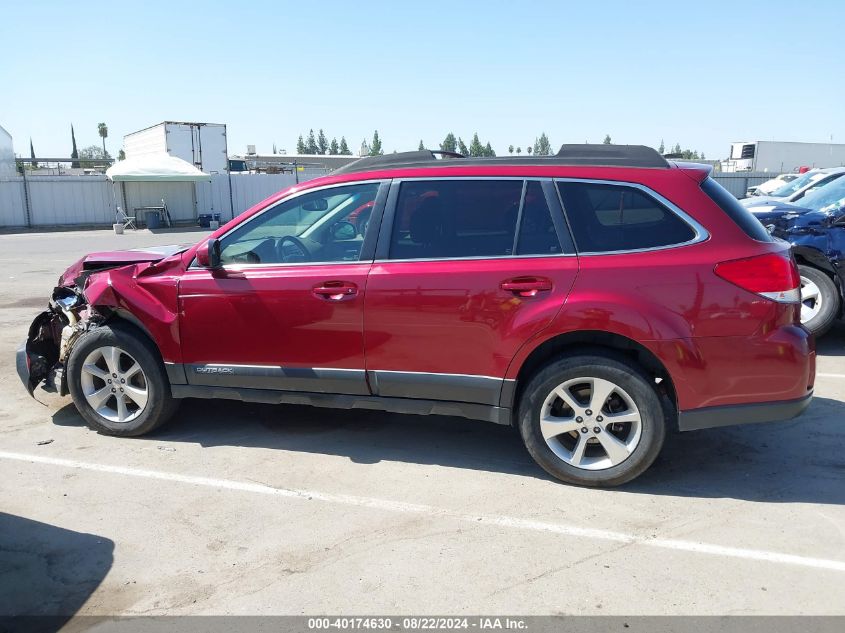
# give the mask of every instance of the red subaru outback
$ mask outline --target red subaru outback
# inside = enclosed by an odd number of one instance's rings
[[[627,482],[646,470],[660,451],[667,428],[684,430],[793,418],[811,401],[815,370],[813,338],[800,324],[799,276],[787,244],[775,239],[711,177],[706,166],[669,163],[652,149],[636,146],[564,146],[557,156],[525,158],[439,158],[427,151],[362,159],[328,176],[288,189],[244,213],[192,248],[91,254],[64,272],[46,311],[36,318],[18,355],[18,370],[30,393],[40,382],[71,395],[77,408],[94,430],[131,437],[152,431],[171,417],[182,398],[215,398],[461,416],[517,426],[529,453],[550,474],[569,483],[610,486]]]

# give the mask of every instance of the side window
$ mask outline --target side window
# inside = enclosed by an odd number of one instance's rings
[[[374,183],[329,188],[305,194],[280,203],[247,221],[223,238],[221,245],[221,259],[223,264],[268,264],[355,261],[359,259],[379,185]]]
[[[550,255],[562,253],[561,245],[556,232],[548,205],[540,183],[536,181],[530,181],[527,186],[523,204],[516,250],[516,255]]]
[[[496,181],[492,180],[442,180],[438,181],[410,181],[401,184],[392,231],[389,255],[390,259],[412,259],[507,256],[512,254],[523,185],[521,180]]]
[[[695,236],[694,230],[683,220],[656,200],[640,190],[630,186],[581,182],[558,182],[557,186],[579,252],[607,252],[646,249],[681,244],[692,240]]]

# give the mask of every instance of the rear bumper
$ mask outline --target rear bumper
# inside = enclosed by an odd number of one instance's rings
[[[809,405],[812,400],[813,392],[811,391],[804,397],[792,400],[761,403],[709,407],[687,411],[680,411],[678,421],[680,431],[686,431],[743,424],[782,421],[791,419],[801,414]]]

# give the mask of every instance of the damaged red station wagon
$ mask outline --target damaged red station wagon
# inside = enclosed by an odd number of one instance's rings
[[[516,426],[531,456],[553,477],[581,485],[606,486],[626,483],[646,470],[660,451],[667,431],[789,419],[801,413],[811,401],[815,370],[814,341],[800,323],[799,276],[787,244],[775,239],[699,165],[670,163],[653,150],[642,146],[566,145],[553,157],[475,159],[424,151],[361,159],[328,176],[290,188],[245,212],[193,247],[94,254],[83,258],[63,274],[46,310],[35,319],[16,364],[30,394],[40,383],[68,394],[91,427],[112,435],[135,436],[152,431],[170,418],[182,398],[217,398],[460,416]]]

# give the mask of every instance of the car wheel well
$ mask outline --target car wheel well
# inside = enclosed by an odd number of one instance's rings
[[[632,339],[613,333],[601,331],[585,331],[558,335],[546,341],[533,350],[521,366],[517,377],[514,404],[518,403],[521,396],[521,391],[533,375],[547,364],[564,356],[595,353],[634,363],[655,381],[655,388],[661,399],[668,419],[673,428],[677,428],[677,395],[671,376],[663,364],[651,351]]]
[[[131,331],[145,342],[158,359],[162,367],[164,367],[164,363],[158,346],[149,331],[138,318],[126,311],[121,309],[111,309],[104,314],[105,318],[103,324],[122,329]],[[101,313],[106,311],[101,310]]]
[[[797,264],[800,265],[813,268],[819,271],[824,273],[833,280],[834,278],[833,272],[825,268],[820,266],[799,254],[795,253],[795,259]]]

